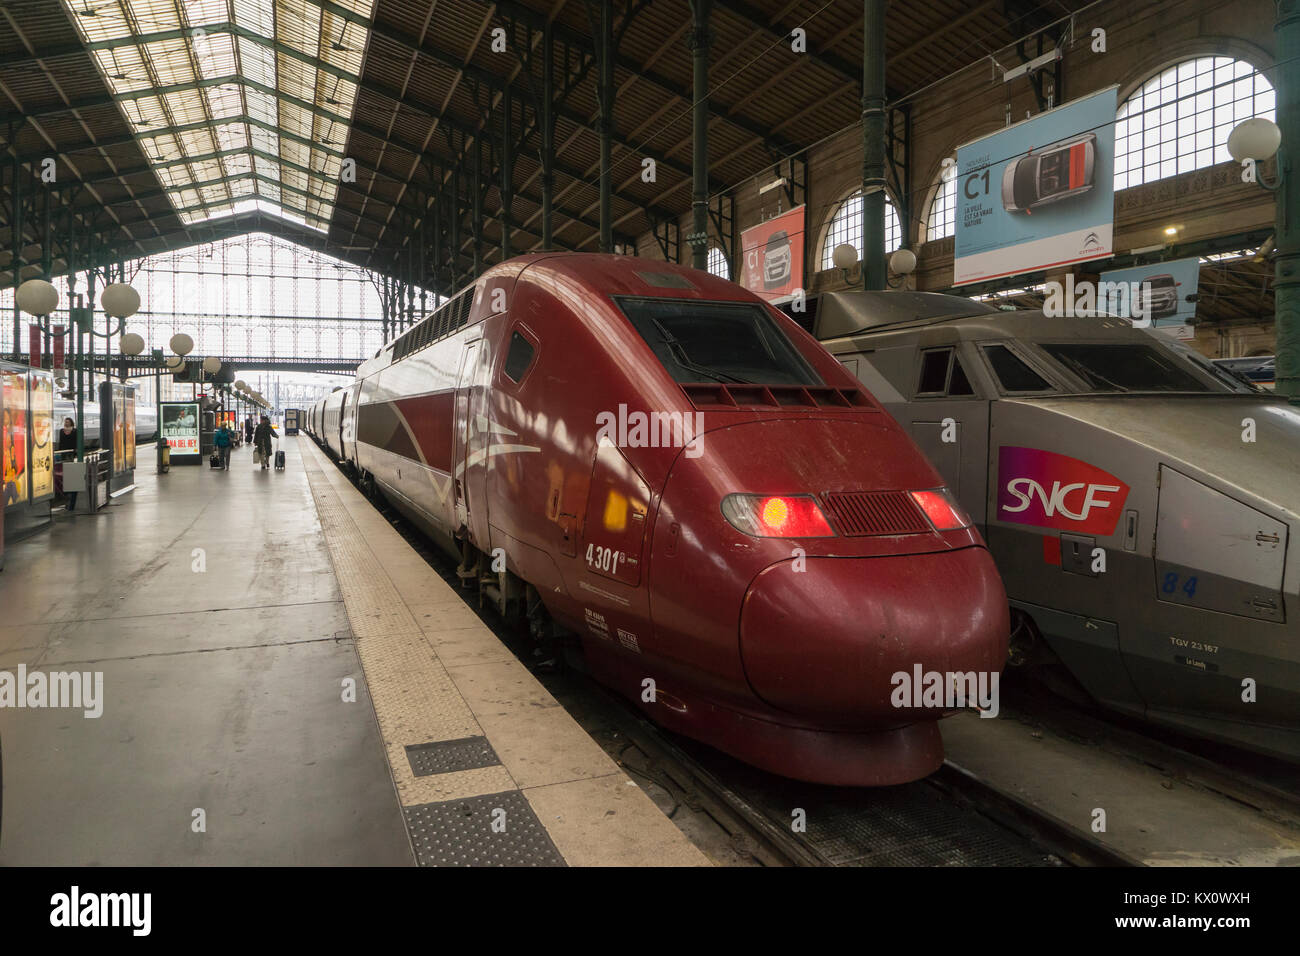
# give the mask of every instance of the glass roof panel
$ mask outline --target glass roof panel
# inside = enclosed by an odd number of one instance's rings
[[[62,0],[171,201],[187,224],[256,208],[316,229],[327,230],[333,213],[340,162],[336,154],[348,136],[343,124],[352,118],[374,0]]]

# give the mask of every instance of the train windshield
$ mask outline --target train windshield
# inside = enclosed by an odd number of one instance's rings
[[[1042,344],[1041,348],[1087,384],[1089,391],[1107,392],[1154,391],[1169,392],[1205,392],[1213,389],[1178,364],[1174,358],[1150,346],[1121,343],[1099,343],[1095,344]]]
[[[820,385],[824,384],[762,306],[745,303],[713,303],[679,299],[617,298],[618,305],[673,378],[680,383],[717,382],[774,385]]]

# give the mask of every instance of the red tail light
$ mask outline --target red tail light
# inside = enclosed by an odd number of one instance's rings
[[[835,535],[812,496],[771,496],[731,494],[722,501],[722,512],[730,524],[743,533],[758,537],[825,537]]]
[[[911,497],[921,509],[937,532],[949,531],[971,526],[971,520],[960,507],[946,488],[934,489],[936,490],[914,491],[909,493]]]

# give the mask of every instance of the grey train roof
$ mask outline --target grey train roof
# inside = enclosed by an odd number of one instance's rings
[[[1041,309],[1006,311],[967,298],[939,293],[854,290],[821,294],[813,324],[814,336],[823,341],[865,334],[898,333],[938,326],[953,330],[962,339],[1000,337],[1028,340],[1050,338],[1054,340],[1143,337],[1148,333],[1135,328],[1128,319],[1105,315],[1069,316],[1055,317],[1046,315]]]

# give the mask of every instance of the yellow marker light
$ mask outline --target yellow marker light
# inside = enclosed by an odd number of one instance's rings
[[[761,516],[763,524],[769,528],[779,530],[784,526],[789,516],[788,506],[784,500],[778,497],[773,497],[764,502]]]
[[[605,530],[613,532],[620,532],[626,530],[628,517],[628,501],[627,497],[615,490],[610,488],[604,510],[603,522]]]

